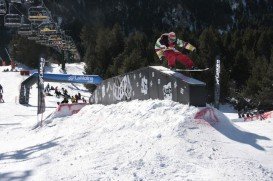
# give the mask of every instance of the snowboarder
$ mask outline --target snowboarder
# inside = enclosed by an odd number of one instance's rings
[[[155,46],[155,50],[160,60],[166,59],[168,61],[168,65],[170,69],[174,69],[175,65],[176,65],[176,61],[178,61],[184,65],[185,65],[187,69],[194,69],[194,64],[192,60],[187,56],[183,54],[177,50],[175,48],[176,45],[184,48],[191,51],[195,51],[197,49],[189,43],[184,41],[177,38],[176,39],[176,34],[173,32],[169,32],[171,33],[165,33],[160,36],[161,37],[157,39]]]

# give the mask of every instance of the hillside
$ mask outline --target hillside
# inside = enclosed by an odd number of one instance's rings
[[[140,0],[134,1],[118,0],[114,0],[110,2],[97,1],[81,0],[76,1],[70,0],[63,0],[59,1],[45,1],[45,2],[56,16],[62,17],[63,22],[66,26],[69,24],[74,26],[78,24],[90,24],[94,25],[99,24],[107,26],[113,26],[116,22],[122,25],[124,30],[130,32],[135,29],[150,34],[153,28],[161,29],[188,28],[195,31],[198,31],[209,26],[213,26],[223,30],[227,30],[241,23],[242,17],[249,23],[258,19],[263,25],[272,25],[272,20],[270,21],[273,5],[272,1],[266,0],[226,0],[222,1],[216,0],[210,0],[208,4],[206,1],[200,0],[191,1],[185,0],[179,1],[173,0],[165,1],[159,0],[155,2],[150,0]],[[149,22],[145,20],[149,18]]]
[[[37,98],[37,90],[34,85],[31,91],[31,100],[29,106],[20,105],[16,103],[16,97],[19,93],[18,87],[22,79],[18,72],[1,72],[6,67],[0,67],[0,83],[4,88],[4,98],[6,102],[0,105],[0,145],[5,145],[0,147],[0,181],[17,180],[158,180],[273,180],[273,174],[273,124],[272,120],[257,121],[251,122],[231,123],[226,115],[216,110],[210,112],[220,121],[213,124],[193,119],[195,114],[202,108],[191,107],[170,101],[153,100],[124,102],[109,106],[97,105],[89,105],[83,108],[79,113],[72,116],[46,119],[43,127],[33,129],[37,122],[36,112]],[[44,117],[54,112],[57,100],[53,97],[46,97],[47,110]],[[82,91],[79,85],[59,84],[60,87],[64,87],[73,92],[73,88],[78,87],[77,91]],[[72,69],[68,69],[69,73],[80,73],[80,65],[71,65]],[[59,72],[60,67],[54,66],[47,71]]]

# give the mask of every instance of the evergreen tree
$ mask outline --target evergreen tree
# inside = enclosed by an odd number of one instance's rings
[[[147,50],[148,44],[147,38],[143,33],[135,32],[128,37],[126,41],[124,50],[121,55],[120,55],[116,58],[112,68],[113,73],[117,73],[122,74],[142,67],[145,66],[149,65],[147,57],[152,57],[149,54],[150,51]]]
[[[220,38],[219,33],[215,31],[212,27],[205,29],[199,37],[199,44],[198,49],[199,55],[199,59],[198,59],[202,65],[207,65],[205,66],[213,67],[215,64],[215,59],[220,53],[221,48],[220,44],[221,42]]]
[[[115,25],[112,29],[108,28],[101,27],[97,28],[95,33],[93,33],[94,29],[85,27],[84,29],[83,29],[81,37],[84,39],[83,44],[85,48],[86,46],[86,52],[84,58],[85,64],[86,62],[85,72],[88,74],[97,74],[103,77],[103,78],[107,78],[112,76],[111,72],[108,70],[113,63],[113,60],[122,52],[124,44],[121,29],[119,25]],[[93,34],[94,35],[89,35],[89,34]]]
[[[45,47],[37,44],[33,41],[28,40],[27,38],[16,35],[14,35],[12,40],[11,43],[11,56],[15,58],[15,62],[16,61],[20,62],[28,66],[33,68],[37,68],[38,66],[40,57],[43,56],[48,59],[50,56],[51,58],[51,54],[48,48]]]
[[[272,41],[269,41],[270,38],[273,38],[268,35],[270,34],[266,31],[263,31],[260,36],[257,43],[257,50],[258,56],[265,56],[268,61],[270,57],[270,53],[271,45],[273,45]]]
[[[256,97],[258,93],[264,86],[263,81],[264,83],[264,80],[267,75],[268,64],[266,59],[262,57],[258,57],[258,58],[254,66],[253,66],[250,78],[247,81],[246,88],[244,92],[245,92],[245,95],[251,97],[251,98],[255,98]]]

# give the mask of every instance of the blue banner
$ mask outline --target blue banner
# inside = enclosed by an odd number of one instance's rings
[[[43,80],[49,82],[59,82],[76,83],[89,84],[93,84],[97,85],[101,83],[103,80],[100,76],[96,75],[81,75],[63,74],[51,74],[45,73],[43,76]],[[35,74],[31,75],[37,77],[38,75],[38,73],[33,73]]]

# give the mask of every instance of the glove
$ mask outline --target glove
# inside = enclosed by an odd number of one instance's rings
[[[177,43],[178,47],[183,47],[184,43],[182,40],[178,39],[177,38]]]
[[[159,47],[163,49],[164,50],[168,48],[164,45],[162,45]]]
[[[185,49],[192,51],[195,51],[196,49],[194,46],[188,43],[187,45],[186,43]]]

